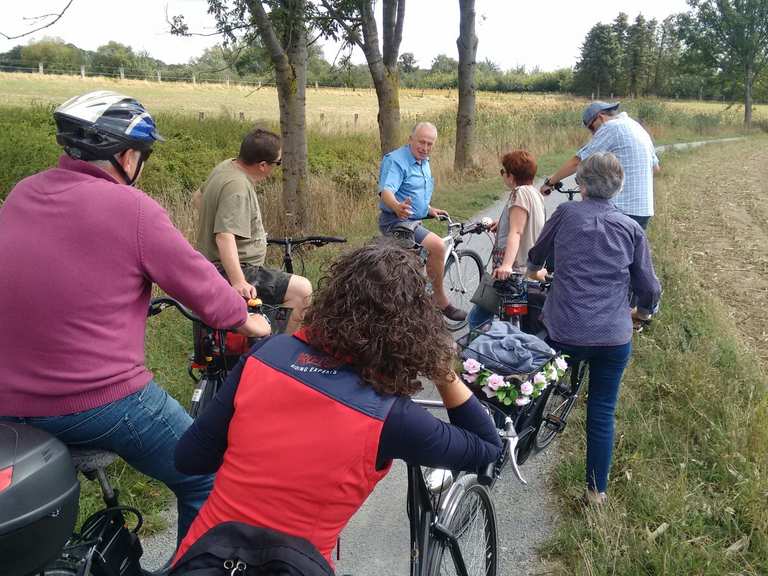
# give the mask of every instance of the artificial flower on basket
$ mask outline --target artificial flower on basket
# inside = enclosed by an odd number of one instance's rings
[[[481,388],[488,398],[495,398],[503,404],[508,406],[513,404],[520,407],[527,405],[534,399],[541,395],[548,385],[557,381],[562,377],[567,367],[565,356],[557,355],[537,372],[525,378],[519,375],[503,376],[488,369],[477,360],[471,358],[463,361],[463,370],[462,377],[465,382]]]

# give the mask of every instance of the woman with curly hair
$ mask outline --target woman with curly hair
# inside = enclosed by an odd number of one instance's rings
[[[175,466],[186,474],[216,473],[215,486],[177,553],[177,559],[208,531],[224,522],[238,522],[306,539],[316,547],[328,563],[341,530],[388,471],[394,458],[431,467],[474,470],[496,460],[501,453],[498,433],[479,402],[453,372],[454,349],[440,312],[431,301],[419,257],[387,240],[353,250],[339,258],[324,277],[305,316],[303,328],[294,334],[273,336],[259,341],[231,374],[219,394],[178,443]],[[451,424],[441,421],[409,398],[421,389],[420,377],[430,378],[446,405]]]

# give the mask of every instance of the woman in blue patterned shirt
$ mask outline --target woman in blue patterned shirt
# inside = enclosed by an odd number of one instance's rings
[[[537,242],[528,254],[528,269],[531,274],[542,268],[549,253],[554,252],[556,274],[542,313],[551,345],[569,356],[571,360],[583,360],[589,364],[589,392],[587,406],[587,500],[594,503],[604,503],[612,455],[615,411],[622,376],[631,354],[633,323],[628,294],[631,288],[637,299],[637,317],[648,319],[657,306],[661,288],[655,274],[645,233],[636,222],[618,210],[611,201],[622,187],[624,173],[618,160],[612,153],[595,153],[578,165],[577,176],[583,202],[562,203],[545,225]]]

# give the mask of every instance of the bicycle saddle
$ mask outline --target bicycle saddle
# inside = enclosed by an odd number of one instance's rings
[[[104,469],[117,459],[118,455],[113,452],[99,449],[89,448],[78,448],[69,446],[70,454],[76,470],[85,473],[95,472],[100,469]]]

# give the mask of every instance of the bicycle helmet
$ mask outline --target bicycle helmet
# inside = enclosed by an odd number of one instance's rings
[[[111,91],[94,91],[72,98],[61,105],[53,112],[57,128],[57,141],[70,157],[87,161],[100,160],[108,160],[123,177],[128,184],[132,185],[140,172],[141,166],[151,152],[154,142],[164,140],[159,133],[152,117],[140,103],[131,97]],[[128,149],[138,150],[142,153],[134,177],[128,177],[123,168],[117,160],[116,155]]]

